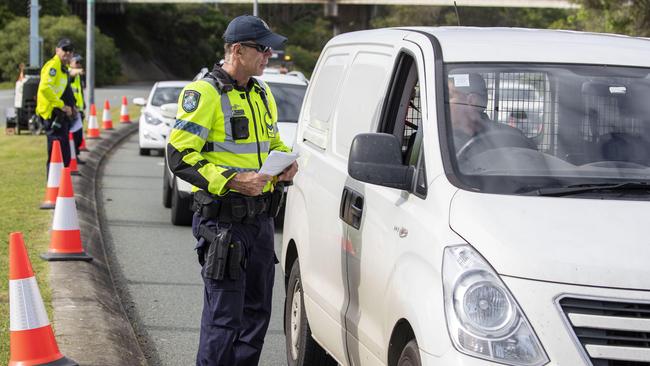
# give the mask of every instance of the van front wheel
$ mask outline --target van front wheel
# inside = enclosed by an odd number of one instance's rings
[[[421,362],[418,345],[415,339],[408,342],[402,351],[397,366],[421,366]]]
[[[303,292],[298,259],[293,264],[288,283],[285,305],[285,318],[286,350],[288,366],[334,366],[337,364],[315,340],[311,336],[311,332],[306,315],[304,305]]]

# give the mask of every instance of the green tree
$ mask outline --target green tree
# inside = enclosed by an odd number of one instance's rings
[[[152,60],[157,66],[175,77],[191,78],[203,67],[210,67],[223,55],[223,41],[221,37],[229,20],[214,6],[206,4],[129,4],[124,15],[119,19],[112,17],[104,17],[100,26],[118,42],[119,47],[129,53],[136,53],[138,57],[147,60]]]
[[[16,78],[18,71],[18,64],[28,62],[29,36],[29,18],[17,17],[5,26],[0,32],[0,49],[4,50],[0,54],[0,80],[12,80]],[[76,16],[45,16],[40,18],[40,33],[43,39],[43,48],[44,62],[54,55],[54,50],[59,39],[65,37],[70,38],[77,47],[77,52],[84,56],[85,46],[85,26]],[[95,27],[96,48],[95,52],[96,62],[96,84],[100,85],[115,82],[121,73],[119,61],[116,56],[119,52],[111,39],[101,33]]]
[[[480,7],[458,7],[458,17],[453,7],[418,6],[384,6],[378,9],[378,14],[371,22],[372,27],[376,28],[383,27],[408,26],[450,26],[457,25],[459,21],[462,26],[500,27],[548,28],[557,21],[566,18],[568,14],[567,10],[557,9]]]
[[[646,0],[631,0],[627,1],[613,0],[573,0],[582,6],[578,11],[561,20],[552,25],[557,28],[624,34],[636,36],[650,36],[650,1]]]

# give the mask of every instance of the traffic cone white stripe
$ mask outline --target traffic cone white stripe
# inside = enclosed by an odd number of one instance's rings
[[[111,119],[110,110],[106,109],[103,109],[103,117],[102,121],[110,121]]]
[[[128,110],[126,105],[123,104],[121,105],[120,114],[122,117],[128,115]]]
[[[9,280],[10,318],[10,331],[16,331],[29,330],[49,326],[49,320],[44,305],[35,277],[30,277],[25,279]]]
[[[47,186],[48,188],[57,187],[59,186],[61,171],[63,167],[63,163],[55,163],[51,162],[48,177]]]
[[[90,115],[88,121],[88,129],[97,129],[99,128],[97,118],[95,115]]]
[[[57,197],[56,206],[53,219],[52,230],[62,231],[71,230],[80,230],[77,214],[76,205],[74,197]]]
[[[71,160],[74,159],[76,160],[76,150],[74,144],[74,139],[69,139],[70,157]]]

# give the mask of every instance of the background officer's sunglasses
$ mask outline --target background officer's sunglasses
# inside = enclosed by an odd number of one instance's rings
[[[261,53],[265,53],[271,50],[271,47],[265,46],[259,44],[253,43],[245,43],[241,42],[243,43],[239,43],[243,46],[256,49],[257,51]]]

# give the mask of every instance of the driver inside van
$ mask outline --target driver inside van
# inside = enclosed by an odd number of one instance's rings
[[[484,78],[479,73],[460,73],[448,75],[449,107],[453,135],[454,147],[457,154],[465,154],[470,150],[469,145],[474,144],[474,152],[492,148],[509,146],[535,149],[535,147],[519,129],[506,124],[494,122],[486,113],[488,98],[488,92]],[[484,140],[480,141],[482,136]]]
[[[460,150],[471,138],[490,129],[494,124],[485,112],[488,99],[486,83],[481,75],[477,73],[463,73],[459,74],[450,74],[448,80],[449,102],[449,106],[454,143],[456,151]]]

